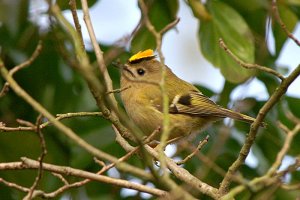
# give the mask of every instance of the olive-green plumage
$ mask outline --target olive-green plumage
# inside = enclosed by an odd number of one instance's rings
[[[161,78],[161,73],[163,65],[152,56],[149,56],[129,62],[122,67],[121,84],[121,88],[128,88],[121,92],[121,97],[128,115],[139,128],[147,135],[151,134],[157,128],[162,126],[163,116],[162,109],[162,97],[159,85]],[[228,117],[245,122],[252,123],[254,119],[243,114],[223,108],[215,103],[207,97],[202,94],[196,87],[179,78],[166,66],[166,76],[165,85],[168,97],[169,97],[170,124],[171,130],[170,139],[188,135],[196,131],[203,129],[210,123],[223,118]]]

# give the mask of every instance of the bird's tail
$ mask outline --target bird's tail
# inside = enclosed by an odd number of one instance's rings
[[[221,109],[225,112],[226,116],[227,117],[237,120],[249,123],[253,123],[255,119],[256,118],[251,117],[241,113],[233,111],[228,109],[223,108]],[[265,122],[261,122],[260,126],[262,127],[266,127],[267,124]]]

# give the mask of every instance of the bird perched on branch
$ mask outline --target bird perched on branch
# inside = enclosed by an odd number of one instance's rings
[[[127,88],[121,92],[121,97],[125,107],[126,111],[135,124],[147,135],[151,134],[155,130],[163,125],[163,108],[162,93],[160,88],[160,84],[162,79],[162,70],[164,65],[156,59],[152,50],[149,49],[134,55],[128,60],[128,63],[122,66],[121,79],[121,88]],[[193,85],[179,78],[165,65],[166,74],[165,77],[165,86],[167,95],[169,99],[170,136],[168,140],[175,140],[191,134],[193,132],[203,130],[209,123],[228,117],[237,120],[252,123],[255,119],[246,115],[221,107],[204,95]]]

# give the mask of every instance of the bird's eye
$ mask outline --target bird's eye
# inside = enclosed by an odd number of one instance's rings
[[[137,73],[142,76],[143,75],[145,74],[145,70],[141,68],[139,68],[138,70],[137,68]]]

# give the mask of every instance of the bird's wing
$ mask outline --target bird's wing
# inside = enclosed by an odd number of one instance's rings
[[[200,117],[211,117],[224,118],[228,117],[233,119],[242,121],[250,123],[254,123],[253,122],[255,119],[246,115],[224,108],[218,105],[211,100],[207,97],[199,92],[191,91],[191,92],[180,95],[176,95],[172,102],[170,106],[170,113],[177,114],[181,114],[194,115]],[[266,125],[263,121],[259,126],[266,127]]]
[[[202,117],[218,117],[223,118],[228,116],[228,112],[223,108],[218,105],[204,95],[198,92],[193,92],[192,90],[192,92],[175,96],[170,106],[170,113],[186,114],[195,115]]]

